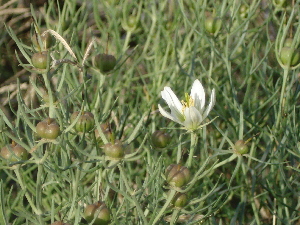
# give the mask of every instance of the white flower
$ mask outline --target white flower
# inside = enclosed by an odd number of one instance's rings
[[[158,105],[160,113],[164,116],[184,126],[185,129],[190,130],[195,130],[201,127],[201,124],[208,115],[214,106],[216,101],[215,90],[213,89],[210,97],[210,101],[208,106],[205,110],[205,92],[203,87],[200,81],[196,79],[193,84],[190,95],[186,93],[185,97],[185,101],[180,101],[171,89],[170,87],[165,87],[163,91],[161,91],[162,98],[166,101],[171,111],[171,114],[165,110],[159,105]]]

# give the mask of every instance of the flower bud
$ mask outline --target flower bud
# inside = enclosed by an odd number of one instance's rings
[[[139,29],[140,24],[140,20],[138,15],[136,15],[130,14],[132,15],[128,15],[128,16],[123,18],[122,23],[121,21],[122,28],[128,32],[137,32],[141,29]]]
[[[109,223],[110,219],[110,212],[109,210],[103,202],[98,202],[98,203],[87,205],[84,212],[84,216],[85,218],[89,223],[94,220],[93,225],[106,225]]]
[[[290,47],[283,47],[281,50],[280,55],[280,59],[283,65],[288,66],[293,66],[299,63],[300,55],[297,48],[296,50],[295,50]]]
[[[121,141],[117,140],[113,143],[108,143],[103,146],[104,151],[105,155],[111,158],[112,159],[118,160],[124,158],[125,153],[125,149]]]
[[[220,18],[216,17],[215,17],[210,16],[205,19],[205,28],[207,32],[214,35],[218,33],[220,31],[222,23],[222,20]]]
[[[239,10],[239,14],[242,19],[246,19],[248,16],[249,7],[246,5],[244,4],[240,6]]]
[[[235,143],[234,148],[235,152],[242,155],[248,153],[249,149],[246,143],[244,142],[246,141],[240,140],[239,140]]]
[[[158,130],[154,132],[151,137],[152,143],[154,147],[159,148],[163,148],[167,147],[170,142],[171,142],[171,138],[170,134],[167,134],[169,133],[162,131]]]
[[[175,206],[173,207],[184,208],[182,207],[186,206],[187,202],[188,202],[188,198],[186,194],[185,193],[181,193],[179,192],[175,194],[174,198],[173,198],[171,203],[173,203],[171,204]]]
[[[181,187],[187,184],[190,180],[190,172],[188,168],[180,165],[181,164],[172,164],[168,166],[166,170],[166,179],[170,186]]]
[[[38,51],[45,50],[46,50],[52,47],[54,43],[54,40],[52,36],[48,31],[47,33],[44,33],[46,34],[40,36],[41,43],[39,43],[39,41],[38,34],[33,35],[32,38],[32,42],[34,46],[35,46]],[[42,44],[42,46],[39,45]]]
[[[114,69],[114,68],[116,64],[116,59],[113,55],[105,54],[99,54],[95,56],[94,61],[94,66],[98,68],[102,73],[107,73]]]

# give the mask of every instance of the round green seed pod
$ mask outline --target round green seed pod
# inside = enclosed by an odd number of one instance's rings
[[[95,56],[94,61],[94,66],[99,69],[102,73],[107,73],[113,70],[116,65],[116,59],[113,55],[105,54],[99,54]]]
[[[59,136],[60,130],[60,128],[55,119],[51,118],[48,118],[38,123],[36,127],[36,132],[39,137],[47,139],[55,139]]]
[[[35,68],[42,69],[46,69],[47,67],[48,52],[46,51],[42,51],[44,52],[38,52],[33,54],[31,59],[32,63],[32,64]]]
[[[73,120],[74,122],[80,113],[81,114],[77,121],[75,125],[75,130],[79,132],[87,132],[91,131],[94,127],[95,123],[94,116],[91,112],[86,112],[88,111],[83,112],[77,111],[72,114],[70,119],[72,124]]]
[[[171,202],[173,206],[178,208],[182,208],[187,205],[188,199],[188,198],[187,194],[178,192],[178,194],[177,192],[172,200],[172,202]]]
[[[288,65],[293,66],[297,65],[299,63],[300,55],[298,49],[294,50],[290,47],[283,47],[281,50],[280,55],[280,59],[283,65],[288,66]]]
[[[103,148],[105,155],[113,159],[117,159],[118,160],[124,158],[125,154],[125,149],[121,141],[117,140],[113,142],[115,143],[108,143],[103,146]]]
[[[85,207],[84,216],[87,222],[88,220],[89,224],[91,222],[94,220],[93,225],[105,225],[109,224],[110,220],[110,212],[109,210],[104,203],[100,202],[94,204],[88,205]]]
[[[245,154],[247,154],[249,152],[249,148],[245,142],[246,141],[240,140],[239,140],[235,143],[234,148],[235,152],[242,155]]]
[[[170,186],[181,187],[187,184],[190,180],[190,172],[188,168],[179,164],[172,164],[168,166],[165,173],[166,175],[166,179]]]
[[[17,144],[13,143],[14,144],[11,144],[2,148],[0,152],[1,157],[9,161],[10,162],[17,162],[20,160],[24,160],[28,159],[28,153],[25,148]]]
[[[171,141],[171,137],[169,133],[162,131],[158,130],[154,132],[151,137],[152,143],[155,148],[164,148],[168,146]]]

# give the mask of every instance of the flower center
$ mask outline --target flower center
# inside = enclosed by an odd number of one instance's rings
[[[181,100],[182,105],[183,105],[182,109],[183,113],[187,107],[188,108],[194,106],[194,99],[187,93],[185,93],[185,101],[183,100]]]

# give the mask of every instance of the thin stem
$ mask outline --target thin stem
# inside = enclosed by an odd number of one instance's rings
[[[151,40],[154,34],[156,25],[157,18],[156,17],[154,5],[152,7],[152,12],[151,16],[152,22],[150,30],[147,36],[148,36],[148,37],[146,41],[143,49],[143,53],[147,53],[145,52],[147,51],[149,46],[150,46]]]
[[[44,82],[47,89],[49,100],[49,116],[50,118],[54,118],[55,112],[53,93],[51,87],[47,74],[48,73],[44,73],[42,74],[43,76]]]
[[[46,150],[43,156],[43,157],[38,160],[36,160],[36,163],[39,164],[43,164],[47,158],[49,154],[49,149],[51,148],[48,148],[48,150]]]
[[[77,167],[75,173],[75,179],[73,176],[72,182],[73,180],[72,185],[72,202],[71,207],[69,211],[70,212],[69,217],[70,220],[74,214],[72,213],[76,210],[73,209],[75,208],[77,204],[76,205],[77,196],[79,181],[81,173],[81,172]]]
[[[181,160],[182,156],[182,145],[178,145],[177,156],[176,162],[179,164]],[[178,143],[181,143],[182,138],[183,134],[181,133],[180,132],[179,141]]]
[[[36,207],[39,213],[38,216],[39,222],[40,224],[44,224],[43,218],[42,215],[42,177],[44,170],[43,164],[47,157],[48,157],[49,153],[50,146],[45,152],[44,156],[41,159],[37,160],[38,170],[37,174],[36,187]]]
[[[209,76],[209,80],[208,78],[209,85],[211,85],[212,79],[211,80],[212,74],[212,73],[214,66],[213,68],[214,64],[213,62],[215,54],[214,48],[215,50],[215,43],[213,39],[212,41],[211,50],[210,50],[211,52],[210,61],[208,74]]]
[[[189,167],[190,168],[192,164],[192,161],[194,156],[195,148],[197,144],[198,140],[198,136],[197,133],[193,132],[191,132],[191,145],[188,159],[187,163],[187,167]]]
[[[227,163],[232,161],[239,156],[236,154],[232,154],[232,156],[221,162],[215,165],[212,169],[215,169]]]
[[[256,221],[256,224],[258,225],[262,224],[260,222],[260,216],[259,218],[257,207],[255,203],[255,196],[252,195],[251,192],[249,193],[251,200],[250,198],[252,209],[253,209],[253,213]],[[250,181],[246,178],[248,177],[247,174],[247,169],[244,162],[242,162],[241,165],[245,181],[246,187],[250,187],[245,189],[247,190],[245,191],[252,190],[250,189],[251,185],[251,181]]]
[[[155,218],[152,224],[153,225],[155,225],[160,219],[163,214],[166,210],[167,208],[170,204],[172,200],[176,193],[176,191],[175,190],[171,190],[169,195],[168,196],[168,197],[164,205],[158,214]]]
[[[16,175],[18,182],[21,188],[21,189],[25,191],[25,196],[32,209],[37,216],[38,214],[39,216],[40,212],[35,205],[33,201],[28,193],[26,186],[24,184],[22,177],[20,173],[20,165],[17,165],[16,169],[14,171]]]
[[[128,182],[127,181],[127,176],[126,178],[123,168],[124,167],[120,164],[118,164],[118,167],[123,179],[122,179],[125,185],[127,190],[130,194],[130,197],[131,195],[133,201],[135,204],[137,210],[143,221],[143,224],[146,225],[148,224],[147,220],[145,216],[141,206],[136,198],[134,194],[134,192],[131,188]]]
[[[170,225],[172,225],[176,224],[179,214],[181,210],[182,209],[174,209],[172,215]]]
[[[42,175],[44,170],[43,169],[43,164],[38,164],[38,169],[36,185],[36,206],[38,211],[41,212],[42,212],[41,205],[42,207]],[[44,225],[42,217],[42,213],[39,213],[38,215],[39,223]]]
[[[128,31],[126,35],[125,41],[123,47],[123,52],[125,52],[127,50],[129,43],[132,33],[131,31]]]
[[[279,124],[281,119],[282,111],[282,110],[284,107],[284,100],[283,102],[284,98],[284,94],[286,93],[286,85],[288,76],[289,68],[284,68],[283,82],[281,92],[279,104],[278,114],[277,115],[275,128],[278,129]]]

